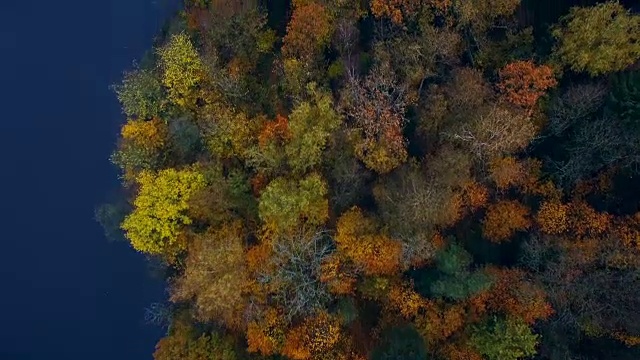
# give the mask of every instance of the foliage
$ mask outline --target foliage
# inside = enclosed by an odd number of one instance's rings
[[[489,267],[485,270],[494,280],[493,286],[487,292],[478,294],[472,301],[479,308],[489,309],[523,321],[530,325],[537,321],[547,319],[555,312],[547,300],[547,295],[538,283],[527,278],[528,274],[519,269],[500,269],[493,267]]]
[[[188,325],[174,321],[169,335],[165,336],[157,343],[154,355],[154,360],[172,360],[176,359],[193,360],[234,360],[238,358],[231,339],[222,336],[216,333],[197,335],[194,330]]]
[[[474,328],[470,340],[473,347],[481,354],[490,360],[515,360],[525,358],[536,354],[536,346],[539,340],[539,336],[533,333],[525,323],[511,319],[493,318],[485,323],[484,326]]]
[[[567,205],[555,202],[544,202],[541,206],[536,217],[536,220],[542,231],[548,234],[560,234],[567,230],[568,226],[568,214],[569,208]]]
[[[313,225],[321,225],[327,220],[328,214],[327,187],[325,182],[319,174],[311,174],[297,182],[283,178],[278,178],[272,181],[265,189],[260,196],[259,209],[260,217],[266,225],[278,231],[285,231],[293,229],[304,222]]]
[[[624,129],[630,132],[635,139],[640,138],[640,126],[637,124],[640,117],[640,72],[635,71],[633,72],[626,72],[615,75],[612,80],[612,89],[606,100],[605,106],[605,110],[610,113],[612,117],[617,118],[621,123]]]
[[[283,320],[276,309],[270,308],[263,312],[258,319],[249,323],[246,332],[247,350],[253,353],[258,352],[265,356],[272,355],[282,347],[284,340]]]
[[[461,198],[456,191],[460,189],[469,171],[469,160],[464,154],[451,150],[446,150],[427,161],[430,166],[427,172],[414,163],[406,165],[372,189],[382,218],[390,230],[390,235],[403,241],[403,263],[414,265],[423,263],[432,257],[435,249],[432,239],[434,233],[437,229],[453,225],[461,216]]]
[[[506,190],[511,186],[521,184],[526,174],[524,165],[512,156],[508,156],[506,157],[499,157],[492,160],[489,165],[489,169],[491,178],[499,190]]]
[[[421,5],[421,1],[393,0],[373,0],[371,3],[371,11],[374,16],[378,18],[383,17],[389,17],[394,24],[403,24],[406,20],[406,19],[416,15]]]
[[[632,14],[616,1],[611,1],[590,7],[573,7],[568,15],[561,19],[561,24],[553,29],[553,34],[559,41],[556,53],[559,58],[574,71],[585,71],[594,76],[622,70],[631,65],[640,58],[640,16]]]
[[[328,44],[331,34],[331,20],[324,6],[315,2],[310,2],[304,5],[295,7],[290,21],[287,27],[287,33],[283,40],[283,47],[282,52],[287,57],[297,58],[306,61],[312,60],[316,55],[320,51]]]
[[[420,313],[424,308],[428,306],[428,301],[426,300],[412,288],[411,284],[394,284],[388,293],[389,308],[398,311],[404,318],[409,320],[412,319]]]
[[[204,66],[196,49],[189,38],[184,32],[180,34],[173,35],[167,43],[158,50],[160,66],[162,70],[162,81],[168,92],[168,96],[169,100],[180,106],[193,105],[194,100],[192,97],[198,85],[204,79]]]
[[[189,255],[186,260],[184,272],[179,278],[175,279],[171,299],[176,302],[183,302],[193,299],[200,318],[207,321],[219,321],[231,328],[239,328],[242,324],[236,323],[242,318],[241,314],[244,309],[243,289],[246,285],[247,275],[245,268],[244,251],[244,236],[242,227],[239,222],[235,222],[218,229],[210,229],[207,233],[194,235],[189,245]]]
[[[502,201],[495,204],[489,205],[483,224],[483,235],[494,242],[500,242],[508,240],[518,231],[526,230],[531,224],[529,218],[529,210],[517,201]]]
[[[471,123],[463,126],[453,134],[453,138],[468,147],[470,151],[478,156],[497,156],[505,154],[510,154],[525,149],[533,139],[536,134],[537,130],[529,116],[518,110],[501,105],[498,105],[480,112]]]
[[[316,357],[331,350],[339,342],[341,329],[338,320],[325,312],[322,312],[317,315],[307,319],[300,325],[290,330],[286,337],[283,354],[292,359],[307,359],[313,356]]]
[[[179,236],[184,225],[189,225],[193,221],[185,214],[189,207],[189,200],[194,193],[205,186],[204,176],[195,170],[187,169],[183,170],[167,169],[156,173],[143,171],[136,179],[140,189],[134,203],[134,211],[122,222],[122,227],[131,243],[136,250],[153,254],[159,254],[172,249],[183,250],[186,244],[179,242]]]
[[[378,232],[375,223],[372,219],[366,218],[360,209],[354,207],[342,215],[338,221],[337,228],[337,233],[335,238],[339,251],[344,253],[359,267],[368,275],[378,275],[391,274],[397,271],[400,264],[401,244]]]
[[[533,107],[546,90],[558,84],[552,74],[552,69],[545,65],[537,66],[531,61],[515,61],[507,65],[499,71],[500,82],[497,87],[504,93],[507,100],[513,104],[527,108]]]
[[[248,150],[255,142],[254,132],[257,128],[258,123],[249,119],[245,113],[237,112],[230,108],[222,104],[215,104],[205,107],[206,115],[202,116],[201,130],[208,149],[213,156],[220,159],[243,158],[249,157]]]
[[[114,88],[116,92],[124,113],[129,117],[133,117],[144,120],[159,117],[165,108],[165,93],[158,75],[154,72],[144,69],[138,69],[125,73],[122,84]]]
[[[132,142],[136,145],[146,150],[156,150],[163,147],[166,136],[166,126],[160,120],[155,119],[150,121],[130,121],[122,126],[121,133],[122,138]]]
[[[404,88],[398,84],[388,62],[383,62],[372,69],[369,75],[363,80],[350,78],[343,96],[343,107],[347,115],[355,121],[355,152],[358,157],[369,168],[381,174],[388,173],[406,160],[407,154],[402,129],[406,121],[405,114],[407,102]]]
[[[475,31],[480,33],[488,30],[496,22],[501,19],[506,18],[513,14],[517,9],[520,4],[521,0],[471,0],[465,1],[455,2],[456,11],[459,15],[461,24],[470,26]]]
[[[509,28],[504,39],[500,41],[492,42],[488,42],[482,46],[475,59],[476,63],[484,68],[499,69],[512,62],[517,60],[528,59],[532,58],[534,51],[534,42],[535,40],[532,27],[528,27],[524,29],[517,29]]]
[[[456,244],[451,244],[445,249],[438,252],[436,259],[436,265],[439,272],[441,272],[440,278],[431,285],[431,293],[437,297],[444,297],[455,300],[462,300],[467,299],[477,293],[486,290],[491,286],[493,281],[491,277],[482,270],[470,271],[468,268],[472,260],[470,255],[460,246]]]
[[[355,284],[357,280],[355,271],[346,260],[337,254],[333,254],[323,259],[321,266],[321,270],[320,281],[327,284],[329,291],[334,294],[341,295],[353,294],[355,288]]]
[[[169,152],[172,158],[174,158],[180,163],[193,163],[203,148],[203,139],[199,128],[192,120],[186,117],[171,120],[168,125],[168,142]]]
[[[163,156],[162,152],[165,148],[167,143],[168,131],[167,125],[158,119],[154,119],[149,121],[141,120],[131,120],[122,126],[121,131],[121,140],[119,144],[118,149],[111,157],[112,162],[120,167],[123,172],[124,179],[128,181],[134,180],[138,173],[143,170],[156,170],[161,165]]]
[[[320,164],[322,159],[322,153],[333,132],[341,124],[341,118],[334,109],[332,100],[328,95],[319,93],[312,87],[309,88],[315,98],[313,104],[307,102],[303,102],[298,105],[289,116],[288,131],[289,129],[291,139],[284,148],[287,155],[289,164],[294,171],[298,173],[304,173],[309,169],[313,168]]]
[[[420,360],[427,359],[428,352],[423,340],[419,333],[410,325],[401,326],[389,329],[385,332],[383,340],[373,352],[371,359],[378,360]]]

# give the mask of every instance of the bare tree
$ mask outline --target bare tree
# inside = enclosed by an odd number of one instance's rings
[[[603,104],[607,89],[602,83],[589,83],[570,86],[563,94],[555,99],[550,106],[549,113],[549,128],[552,134],[557,136],[561,134],[580,120],[592,114]]]
[[[281,236],[272,244],[273,254],[269,268],[274,271],[260,274],[259,282],[270,285],[274,290],[271,295],[272,300],[276,301],[286,312],[285,316],[290,320],[297,316],[302,315],[306,316],[324,308],[332,298],[325,284],[320,281],[321,264],[325,258],[332,253],[332,245],[327,233],[323,231],[310,231],[300,228],[296,233]]]
[[[367,167],[380,173],[387,173],[406,160],[407,155],[406,146],[406,140],[403,135],[403,128],[407,121],[405,114],[406,108],[409,102],[407,98],[407,88],[398,82],[388,59],[378,62],[371,71],[363,80],[350,75],[341,96],[341,106],[344,112],[353,122],[354,133],[358,139],[355,145],[357,157],[364,162]]]
[[[363,80],[355,77],[348,77],[348,83],[342,95],[342,107],[346,114],[354,120],[356,126],[362,130],[366,138],[378,138],[390,127],[402,127],[406,121],[404,116],[407,104],[406,97],[406,88],[398,83],[388,61],[380,61]]]
[[[351,79],[356,77],[358,69],[358,60],[357,56],[354,56],[354,52],[357,52],[357,48],[359,37],[359,30],[355,23],[354,19],[344,18],[340,18],[336,26],[334,34],[334,43],[341,57],[347,73],[347,78]]]
[[[487,110],[483,111],[469,124],[464,124],[457,129],[448,134],[452,138],[464,144],[478,157],[513,153],[525,149],[536,135],[536,129],[530,118],[522,112],[499,104],[493,106]]]
[[[558,182],[568,186],[573,184],[577,181],[595,173],[603,168],[616,164],[628,168],[632,168],[640,163],[640,142],[631,134],[624,131],[616,120],[606,116],[596,118],[578,122],[579,126],[575,127],[567,144],[564,148],[566,152],[565,159],[555,160],[549,160]]]

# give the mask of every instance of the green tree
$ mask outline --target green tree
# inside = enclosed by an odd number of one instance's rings
[[[626,72],[614,75],[612,81],[612,87],[604,107],[611,117],[618,118],[624,129],[634,135],[640,141],[640,71],[634,71],[632,72]]]
[[[254,65],[258,60],[260,53],[270,52],[275,40],[275,33],[267,27],[267,16],[265,12],[261,11],[256,1],[244,1],[226,1],[227,4],[221,6],[217,4],[210,9],[208,15],[211,19],[206,28],[206,38],[208,50],[214,50],[225,64],[235,58]],[[220,8],[230,3],[234,3],[238,9]],[[220,4],[224,2],[216,1]]]
[[[298,173],[303,173],[321,163],[323,151],[333,131],[337,129],[342,120],[339,114],[335,111],[331,97],[315,89],[315,85],[310,85],[309,90],[312,94],[314,98],[313,102],[303,102],[298,105],[289,116],[289,128],[291,135],[291,139],[284,148],[288,158],[288,162],[292,169]]]
[[[140,187],[138,194],[134,202],[134,211],[126,217],[121,228],[126,231],[126,236],[136,250],[153,254],[160,254],[168,250],[176,248],[181,251],[186,246],[178,242],[178,237],[184,225],[192,224],[192,220],[186,215],[190,198],[197,191],[205,186],[205,177],[197,171],[189,169],[181,170],[167,169],[156,173],[148,171],[141,172],[136,180]]]
[[[199,153],[203,150],[203,138],[200,130],[193,120],[186,117],[180,117],[182,118],[172,119],[168,125],[168,141],[170,157],[174,163],[183,164],[189,164],[195,162]]]
[[[236,352],[231,340],[216,333],[207,333],[197,336],[195,330],[183,320],[174,320],[168,335],[163,338],[157,343],[154,355],[154,360],[233,360],[237,359]]]
[[[393,328],[386,331],[383,335],[382,341],[374,350],[371,357],[372,360],[424,360],[429,358],[424,340],[414,327],[409,325],[402,326]]]
[[[445,297],[454,300],[463,300],[469,298],[475,294],[487,289],[492,285],[493,279],[482,270],[472,271],[469,270],[472,260],[471,255],[467,252],[460,245],[452,244],[440,251],[436,257],[436,265],[440,275],[438,280],[431,284],[431,293],[436,296],[441,297]]]
[[[509,17],[516,11],[520,4],[521,0],[468,0],[466,1],[453,1],[456,13],[460,21],[463,25],[468,26],[478,34],[489,30],[499,20]]]
[[[570,10],[569,14],[562,18],[560,24],[553,28],[552,33],[559,41],[556,52],[561,61],[575,71],[586,71],[594,76],[622,70],[636,62],[640,57],[640,16],[632,14],[616,1],[612,1],[589,7],[575,7]]]
[[[243,158],[247,155],[247,150],[255,138],[256,126],[258,123],[249,119],[245,113],[235,111],[224,104],[210,104],[202,108],[201,123],[202,133],[208,149],[215,158],[224,160],[236,157]]]
[[[194,105],[195,100],[193,97],[194,93],[198,86],[204,78],[204,66],[198,53],[187,34],[182,33],[172,36],[168,42],[158,50],[159,56],[159,64],[162,70],[162,81],[168,92],[168,99],[180,106]]]
[[[494,317],[481,326],[473,328],[470,341],[472,347],[489,360],[517,360],[532,356],[536,354],[536,347],[539,340],[539,336],[533,333],[530,327],[520,320],[510,319],[506,319]]]
[[[112,202],[102,204],[97,207],[94,214],[96,220],[103,228],[106,238],[110,241],[125,241],[123,230],[119,227],[126,216],[131,210],[129,203],[123,197],[119,197]]]
[[[294,229],[303,222],[314,225],[322,225],[328,217],[327,185],[320,175],[312,174],[298,181],[285,179],[281,177],[274,180],[268,185],[261,195],[259,205],[259,216],[267,225],[277,231],[285,231]]]
[[[123,112],[129,117],[140,119],[147,119],[159,117],[165,106],[166,96],[160,80],[156,73],[145,69],[137,69],[133,71],[125,73],[122,84],[115,86],[115,90],[122,107]]]

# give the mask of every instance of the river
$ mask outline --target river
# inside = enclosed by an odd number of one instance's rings
[[[163,330],[143,324],[144,307],[164,297],[164,284],[149,277],[143,257],[124,244],[106,242],[101,227],[93,220],[93,209],[110,190],[119,187],[116,170],[108,161],[122,117],[118,104],[109,86],[117,81],[125,70],[150,47],[154,36],[179,5],[178,0],[119,0],[101,1],[69,0],[64,1],[32,0],[28,1],[3,1],[0,7],[0,71],[2,75],[0,135],[0,226],[0,308],[2,323],[0,330],[0,360],[47,359],[78,360],[150,359],[156,342]]]

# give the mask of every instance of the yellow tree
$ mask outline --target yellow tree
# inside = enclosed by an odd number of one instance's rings
[[[154,254],[161,254],[167,251],[178,251],[185,249],[185,244],[178,241],[181,232],[184,226],[193,223],[186,213],[189,207],[189,201],[193,194],[206,185],[204,176],[196,170],[190,169],[179,170],[173,169],[167,169],[156,173],[144,170],[137,178],[140,189],[134,203],[134,211],[126,217],[121,226],[134,248],[139,251]]]
[[[200,57],[196,49],[190,40],[187,34],[181,33],[172,36],[168,42],[158,50],[159,56],[159,63],[162,70],[162,81],[164,85],[168,90],[168,96],[171,101],[180,106],[194,105],[195,101],[194,92],[204,77],[204,66]]]
[[[329,353],[339,343],[341,336],[341,330],[339,321],[336,317],[329,315],[327,312],[323,311],[316,315],[305,319],[302,324],[295,327],[288,332],[283,349],[283,354],[291,359],[302,360],[319,357],[323,354]]]
[[[348,257],[359,267],[363,270],[366,275],[376,275],[393,274],[399,270],[402,251],[402,245],[398,242],[391,239],[382,234],[378,233],[375,222],[371,219],[365,217],[361,210],[355,207],[346,212],[339,218],[337,226],[337,233],[335,239],[339,251],[343,253]]]
[[[141,170],[150,170],[154,169],[160,165],[163,157],[163,151],[167,143],[168,137],[168,127],[165,122],[158,119],[154,119],[149,121],[139,120],[129,120],[121,129],[121,140],[118,145],[118,149],[111,158],[112,162],[119,166],[123,172],[123,176],[126,181],[134,181],[136,177]]]
[[[165,144],[168,130],[165,123],[157,119],[150,120],[152,121],[132,120],[126,123],[121,129],[121,135],[124,140],[131,141],[141,147],[151,151],[160,149]]]

